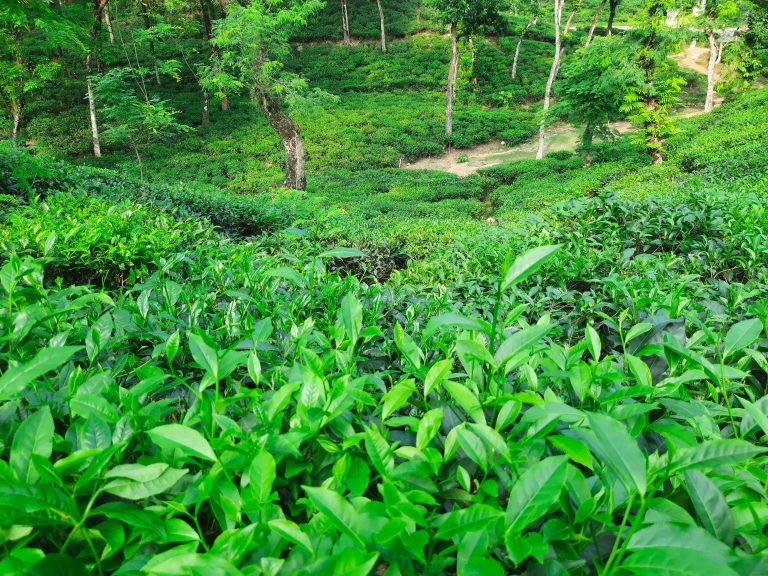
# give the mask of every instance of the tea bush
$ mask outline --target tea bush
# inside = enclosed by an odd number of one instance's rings
[[[354,249],[323,247],[310,233],[234,243],[210,231],[158,258],[137,283],[106,289],[50,281],[51,264],[83,239],[55,236],[44,258],[4,250],[0,270],[0,425],[2,429],[0,507],[5,573],[242,574],[388,573],[392,574],[489,573],[621,573],[641,575],[679,565],[692,574],[756,575],[765,572],[765,450],[766,292],[766,211],[759,197],[698,194],[681,203],[599,197],[566,203],[513,229],[490,228],[436,244],[384,284],[373,282],[356,263],[366,256]],[[115,223],[101,201],[50,190],[47,204],[91,209],[93,255],[110,254],[111,241],[95,231]],[[42,204],[18,210],[60,230],[73,218],[66,210],[43,211]],[[169,234],[167,217],[149,205],[140,209],[146,236]],[[395,173],[377,187],[397,186]]]

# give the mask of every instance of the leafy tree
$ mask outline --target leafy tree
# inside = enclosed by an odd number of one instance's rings
[[[515,8],[530,18],[524,27],[520,35],[516,44],[511,71],[511,78],[516,80],[520,53],[523,41],[526,34],[537,22],[544,13],[549,3],[544,0],[525,0],[527,1],[515,3]]]
[[[387,53],[386,27],[385,26],[385,16],[381,1],[382,0],[376,0],[377,7],[379,15],[380,27],[381,49],[383,53]]]
[[[609,0],[609,15],[606,27],[606,35],[612,35],[615,18],[617,10],[620,0]]]
[[[55,78],[60,69],[60,63],[39,50],[38,44],[43,36],[40,32],[45,25],[45,19],[51,20],[51,15],[45,2],[34,1],[23,5],[12,1],[0,7],[0,95],[5,109],[10,110],[11,122],[11,139],[16,140],[20,129],[26,96]]]
[[[548,114],[551,103],[551,96],[552,88],[558,72],[562,55],[562,29],[561,24],[562,16],[565,0],[554,0],[553,5],[553,23],[555,30],[555,35],[554,54],[549,76],[546,84],[544,98],[542,113],[540,123],[538,147],[536,157],[539,161],[544,157],[545,136],[545,130],[548,119]],[[566,31],[568,27],[566,24]]]
[[[349,22],[348,9],[346,0],[340,0],[341,8],[342,20],[343,40],[346,45],[351,45],[351,38]]]
[[[156,140],[163,140],[174,134],[191,130],[191,128],[179,122],[176,117],[178,113],[169,106],[167,102],[151,96],[146,92],[145,81],[133,68],[114,68],[103,75],[94,77],[94,91],[96,99],[100,102],[102,112],[109,122],[104,132],[104,136],[107,141],[120,144],[127,144],[133,151],[136,158],[141,180],[144,176],[140,148]]]
[[[281,138],[286,152],[285,175],[285,188],[306,190],[306,175],[305,170],[306,156],[300,128],[285,109],[306,101],[311,93],[305,80],[285,70],[283,63],[290,53],[289,38],[297,29],[306,25],[307,19],[324,6],[323,2],[316,0],[303,1],[295,0],[257,0],[245,7],[230,4],[226,17],[214,25],[214,43],[218,50],[214,71],[220,78],[229,77],[233,84],[247,87],[254,101],[261,109],[270,125]]]
[[[655,165],[664,162],[664,147],[666,138],[675,132],[674,124],[670,117],[670,109],[680,102],[679,95],[685,83],[683,78],[675,76],[667,77],[661,82],[656,81],[658,73],[669,71],[670,65],[667,56],[675,42],[675,35],[665,26],[666,16],[674,0],[647,0],[642,25],[632,32],[639,43],[637,61],[645,76],[643,85],[632,89],[626,98],[622,110],[627,113],[630,120],[641,125],[641,137],[646,150]]]
[[[585,166],[590,164],[594,136],[610,135],[606,123],[623,117],[621,109],[625,97],[631,89],[641,87],[643,80],[643,72],[632,59],[632,48],[621,39],[614,37],[596,38],[589,48],[580,48],[563,68],[563,82],[559,91],[560,99],[558,106],[564,110],[574,124],[580,124],[584,126],[581,142]]]
[[[703,0],[695,3],[692,22],[694,27],[703,31],[707,38],[709,49],[709,53],[707,69],[707,86],[705,98],[704,111],[709,113],[714,107],[715,81],[716,65],[720,51],[718,47],[722,40],[721,36],[726,33],[725,28],[736,28],[740,22],[739,14],[746,14],[744,5],[740,6],[738,0]]]
[[[450,137],[453,132],[453,105],[455,98],[455,88],[460,57],[458,41],[460,35],[470,37],[487,27],[500,24],[500,10],[507,4],[502,0],[428,0],[428,5],[434,9],[439,21],[450,28],[451,50],[447,87],[445,125],[445,134]]]

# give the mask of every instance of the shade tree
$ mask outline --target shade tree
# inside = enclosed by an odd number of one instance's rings
[[[284,62],[292,50],[288,39],[323,7],[324,3],[317,0],[255,0],[245,7],[231,3],[225,17],[214,24],[213,45],[217,48],[211,72],[223,83],[244,88],[264,115],[268,123],[280,138],[285,149],[285,188],[300,190],[306,190],[306,155],[300,127],[290,113],[291,109],[302,105],[318,96],[318,92],[310,90],[306,80],[285,69]]]

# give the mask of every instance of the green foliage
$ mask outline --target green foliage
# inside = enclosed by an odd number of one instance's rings
[[[768,230],[768,214],[759,198],[702,194],[681,202],[627,201],[601,197],[568,203],[514,231],[491,230],[453,239],[386,283],[365,283],[346,272],[362,253],[351,249],[330,250],[301,234],[237,244],[183,222],[173,225],[190,235],[134,282],[108,290],[49,282],[56,254],[82,244],[84,238],[56,239],[47,258],[5,250],[0,273],[0,398],[4,415],[0,499],[7,570],[48,570],[51,564],[81,566],[88,572],[194,573],[203,570],[245,575],[270,564],[273,574],[337,571],[369,574],[386,567],[412,574],[474,569],[514,572],[555,565],[643,574],[646,566],[669,566],[694,575],[706,564],[724,574],[759,573],[765,514],[764,447],[765,305],[760,295],[768,277],[766,253],[752,248]],[[48,189],[48,206],[81,205],[94,231],[114,225],[115,214],[97,200]],[[145,239],[169,235],[168,214],[139,206]],[[63,230],[72,220],[70,211],[50,209],[42,222]],[[106,233],[89,244],[94,260],[110,252]],[[21,208],[18,214],[30,220],[35,208]]]

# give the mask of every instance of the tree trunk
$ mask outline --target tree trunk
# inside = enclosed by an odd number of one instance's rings
[[[529,21],[524,28],[517,42],[512,65],[511,78],[515,79],[517,75],[517,70],[519,59],[520,52],[522,43],[525,35],[530,28],[535,25],[537,21],[537,17],[532,17]]]
[[[302,140],[300,128],[288,115],[283,109],[275,96],[267,91],[259,91],[258,100],[268,122],[281,138],[286,151],[285,174],[284,186],[289,189],[306,191],[306,173],[305,169],[306,155]]]
[[[386,34],[385,23],[385,18],[381,0],[377,0],[377,4],[380,20],[381,47],[382,52],[385,53],[387,52]]]
[[[589,123],[586,124],[582,139],[582,147],[584,152],[583,165],[584,167],[588,167],[591,165],[592,155],[592,146],[594,134],[594,127]]]
[[[222,111],[228,111],[230,108],[230,104],[227,96],[225,95],[223,96],[222,96],[220,100],[220,104]]]
[[[573,20],[576,14],[582,3],[580,0],[574,6],[570,14],[563,31],[563,34],[567,34],[570,29],[571,29]]]
[[[606,29],[606,35],[610,36],[612,33],[618,0],[609,0],[609,16]]]
[[[346,0],[341,0],[342,23],[343,33],[343,40],[345,44],[350,45],[351,43],[351,39],[347,6]]]
[[[104,21],[107,27],[110,44],[115,44],[115,39],[112,25],[108,7],[105,4],[104,15]]]
[[[585,43],[585,48],[589,47],[593,38],[597,25],[600,16],[606,2],[606,0],[601,0],[594,17]]]
[[[707,88],[704,108],[704,112],[711,112],[714,107],[715,85],[715,68],[717,59],[718,51],[715,35],[713,30],[707,30],[707,35],[709,46],[709,55],[707,71]]]
[[[718,45],[717,49],[717,53],[716,64],[721,64],[722,62],[723,53],[725,44],[725,42],[721,41]]]
[[[471,84],[474,90],[478,85],[478,80],[475,73],[476,53],[475,51],[473,38],[470,34],[468,38],[468,42],[470,53],[470,74]]]
[[[455,85],[457,76],[459,61],[458,35],[457,30],[457,26],[454,22],[451,26],[451,46],[452,54],[449,68],[447,92],[446,105],[446,117],[445,132],[446,136],[451,136],[453,132],[453,104],[455,96]]]
[[[87,76],[86,81],[88,106],[89,108],[89,120],[92,137],[92,147],[94,157],[99,158],[101,157],[100,137],[96,114],[96,108],[92,84],[90,76]],[[86,58],[86,74],[90,75],[90,68],[91,54],[89,53]]]
[[[157,60],[156,52],[154,43],[151,39],[149,42],[150,51],[153,61],[154,72],[156,83],[159,87],[161,84],[161,80]],[[145,31],[151,29],[151,23],[149,15],[149,7],[146,1],[142,1],[141,5]]]
[[[11,136],[13,141],[15,142],[18,136],[20,126],[21,118],[21,106],[19,102],[15,101],[11,101],[12,121],[12,131]]]
[[[539,142],[536,157],[539,160],[543,158],[545,145],[545,129],[547,118],[547,114],[550,107],[551,99],[551,91],[559,69],[561,54],[561,20],[562,12],[565,0],[554,0],[554,15],[555,37],[555,44],[554,57],[546,87],[539,133]]]
[[[133,144],[133,147],[137,161],[138,166],[140,175],[140,180],[142,181],[144,180],[143,169],[143,165],[141,157],[137,145]]]
[[[200,0],[200,6],[201,10],[205,36],[206,40],[210,40],[212,36],[212,31],[211,16],[210,16],[208,0]]]
[[[641,68],[645,70],[645,81],[646,85],[644,101],[644,108],[652,114],[648,115],[650,119],[645,121],[644,125],[645,143],[646,151],[651,158],[653,164],[662,164],[664,160],[662,151],[664,143],[660,135],[658,121],[654,119],[658,104],[658,100],[654,93],[655,72],[656,64],[651,52],[656,46],[656,27],[652,24],[649,33],[641,50],[640,63]],[[660,8],[660,4],[654,0],[649,7],[648,14],[652,23],[653,23]]]
[[[202,121],[201,119],[202,125],[208,125],[210,122],[210,110],[209,112],[210,104],[210,94],[208,90],[204,88],[203,93]]]
[[[576,14],[582,3],[582,0],[579,0],[574,6],[571,12],[563,30],[561,34],[567,34],[572,26],[572,22]],[[561,62],[565,47],[563,46],[561,41],[561,46],[560,53],[557,64],[557,68],[554,73],[556,78],[559,71],[560,62]]]
[[[92,136],[92,145],[94,157],[101,158],[101,152],[99,130],[96,115],[96,108],[92,84],[90,77],[92,69],[91,63],[93,58],[93,54],[96,53],[96,64],[97,72],[99,67],[98,56],[100,48],[99,35],[100,37],[102,14],[106,8],[108,0],[96,0],[93,9],[93,27],[91,31],[91,37],[93,45],[87,53],[85,62],[87,97],[89,109],[89,120]]]

